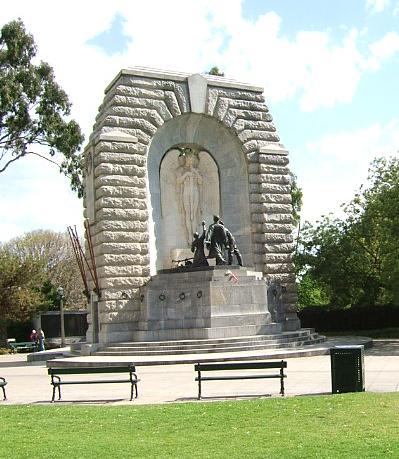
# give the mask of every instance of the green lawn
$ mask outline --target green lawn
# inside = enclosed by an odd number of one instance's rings
[[[355,393],[330,396],[313,396],[239,401],[191,403],[163,405],[139,406],[134,404],[116,407],[98,406],[75,406],[55,404],[48,406],[0,406],[1,423],[0,428],[0,458],[7,458],[161,458],[285,458],[360,458],[399,457],[399,393],[387,394]]]

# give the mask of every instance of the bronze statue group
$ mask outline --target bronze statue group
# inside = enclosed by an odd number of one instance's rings
[[[208,259],[216,259],[216,265],[233,265],[233,256],[235,255],[238,265],[242,266],[242,258],[234,238],[229,230],[224,225],[223,221],[221,221],[219,217],[215,215],[213,218],[213,222],[209,227],[207,231],[205,221],[202,222],[202,233],[200,236],[197,231],[193,235],[194,238],[192,243],[191,250],[194,254],[192,264],[193,267],[205,266],[209,266]],[[209,251],[208,258],[205,254],[205,246]],[[227,252],[227,260],[226,262],[225,255],[226,250]]]

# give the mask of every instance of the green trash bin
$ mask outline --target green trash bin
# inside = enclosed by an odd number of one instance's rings
[[[330,349],[332,385],[332,393],[360,392],[365,391],[364,364],[364,345],[357,345],[355,346],[336,346]]]

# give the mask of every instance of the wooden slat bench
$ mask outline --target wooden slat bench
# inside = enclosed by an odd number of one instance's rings
[[[286,376],[283,369],[287,368],[287,362],[282,360],[280,361],[270,361],[240,362],[206,363],[199,363],[195,365],[195,371],[199,373],[195,380],[198,381],[198,399],[201,399],[201,385],[202,381],[231,380],[250,379],[280,378],[280,394],[284,397],[284,379]],[[227,372],[239,370],[272,370],[274,369],[279,369],[279,373],[273,373],[263,372],[260,374],[247,373],[235,374],[224,374]],[[203,376],[201,372],[211,372],[216,372],[223,371],[223,374],[214,374],[214,376]]]
[[[137,383],[140,381],[137,377],[135,367],[132,363],[128,365],[112,366],[106,366],[66,367],[52,367],[48,369],[48,373],[51,377],[51,385],[53,386],[52,401],[53,403],[55,400],[55,393],[57,388],[58,390],[59,400],[61,400],[61,385],[82,384],[119,383],[131,383],[130,401],[133,399],[134,389],[135,391],[135,398],[138,397]],[[100,379],[75,380],[65,379],[61,380],[61,376],[71,375],[94,374],[113,374],[115,373],[127,373],[128,377],[117,379]]]
[[[6,394],[5,387],[7,384],[6,380],[4,379],[6,378],[0,377],[0,387],[2,388],[3,392],[3,400],[6,400]]]

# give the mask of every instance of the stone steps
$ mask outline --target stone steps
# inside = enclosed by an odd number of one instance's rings
[[[136,342],[152,342],[176,340],[188,340],[193,339],[197,340],[212,339],[220,339],[240,337],[251,336],[257,336],[273,334],[277,335],[281,333],[281,324],[277,323],[266,323],[268,324],[248,325],[236,325],[213,327],[206,327],[203,323],[201,327],[185,328],[164,328],[148,330],[138,330],[133,332],[133,340]]]
[[[129,348],[118,349],[98,352],[94,355],[105,356],[136,355],[144,356],[159,355],[173,355],[192,354],[215,353],[235,352],[256,350],[287,349],[297,348],[313,344],[323,343],[324,339],[318,339],[320,340],[304,341],[299,341],[282,344],[259,345],[255,345],[235,347],[220,347],[203,349],[205,348],[197,348],[174,350],[153,350],[143,351],[134,350],[130,351]]]
[[[284,332],[276,334],[273,333],[262,335],[238,336],[230,338],[219,338],[195,340],[178,340],[158,341],[126,342],[112,343],[107,346],[129,347],[133,346],[144,347],[160,347],[165,346],[169,347],[174,346],[204,345],[208,344],[213,345],[248,342],[260,342],[274,340],[278,341],[282,340],[297,339],[295,338],[302,339],[307,338],[310,336],[317,335],[313,329],[301,329],[301,330],[289,332]]]
[[[218,352],[223,348],[223,352],[231,350],[232,351],[241,351],[245,346],[246,350],[255,348],[259,349],[276,347],[284,344],[284,347],[301,345],[304,341],[295,340],[282,343],[277,342],[273,343],[240,343],[230,344],[208,345],[201,345],[177,346],[171,347],[165,346],[157,348],[155,347],[145,347],[141,348],[137,346],[125,347],[111,346],[107,347],[105,351],[99,351],[115,354],[125,353],[134,354],[139,353],[145,355],[147,352],[149,356],[151,353],[164,354],[187,353],[210,352],[214,351]]]
[[[310,329],[303,329],[296,332],[287,332],[275,335],[266,335],[218,339],[170,341],[152,342],[143,342],[119,343],[111,344],[96,352],[95,355],[102,356],[135,355],[149,356],[152,355],[170,355],[193,354],[225,352],[235,352],[268,349],[281,349],[285,348],[289,349],[321,343],[325,341],[325,337],[319,335]]]

